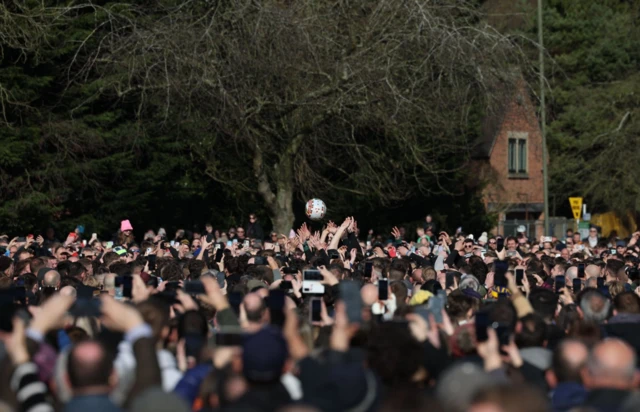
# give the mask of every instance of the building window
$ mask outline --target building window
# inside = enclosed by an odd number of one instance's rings
[[[526,177],[528,170],[527,143],[528,134],[520,132],[510,132],[508,139],[508,174],[514,177]]]

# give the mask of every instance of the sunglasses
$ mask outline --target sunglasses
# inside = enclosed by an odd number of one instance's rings
[[[495,244],[498,242],[492,241],[490,241],[489,244]]]

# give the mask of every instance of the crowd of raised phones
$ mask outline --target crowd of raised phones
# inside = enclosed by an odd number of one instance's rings
[[[583,411],[640,411],[638,352],[640,348],[640,276],[638,261],[640,231],[623,240],[614,234],[604,239],[594,226],[585,238],[568,230],[564,238],[529,236],[523,228],[513,237],[440,231],[429,215],[412,234],[397,226],[389,233],[361,232],[353,216],[338,224],[328,221],[318,232],[305,224],[289,233],[265,233],[254,214],[246,226],[220,231],[207,224],[202,231],[147,231],[137,240],[131,221],[123,220],[116,234],[105,240],[79,226],[61,242],[51,228],[41,234],[0,238],[0,411],[264,411],[453,411],[492,412]]]

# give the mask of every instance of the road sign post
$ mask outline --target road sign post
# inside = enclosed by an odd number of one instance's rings
[[[572,211],[574,218],[578,224],[579,226],[579,221],[581,216],[582,210],[583,198],[581,197],[570,197],[569,200]]]

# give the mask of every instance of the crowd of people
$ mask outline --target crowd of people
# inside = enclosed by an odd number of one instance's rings
[[[439,231],[431,215],[412,233],[399,226],[389,233],[361,232],[353,216],[338,224],[329,221],[317,232],[305,224],[287,234],[265,233],[253,213],[247,226],[220,231],[207,224],[202,231],[178,230],[172,238],[164,229],[150,230],[137,240],[131,222],[125,219],[111,240],[87,235],[80,225],[61,242],[53,230],[16,237],[0,237],[0,410],[45,411],[342,411],[470,411],[475,412],[640,411],[638,352],[640,348],[640,231],[626,239],[602,238],[594,226],[586,238],[569,231],[564,238],[532,236],[521,230],[514,236]]]

